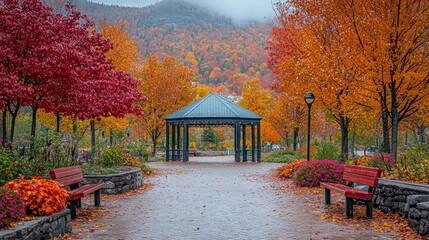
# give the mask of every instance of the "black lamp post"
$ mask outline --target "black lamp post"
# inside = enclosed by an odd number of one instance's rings
[[[308,128],[307,145],[307,161],[311,160],[310,159],[310,122],[311,110],[311,106],[313,103],[315,99],[315,97],[312,92],[308,92],[304,97],[304,99],[308,107]]]

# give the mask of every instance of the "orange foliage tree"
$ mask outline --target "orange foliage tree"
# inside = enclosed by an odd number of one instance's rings
[[[261,125],[261,139],[263,143],[272,142],[278,142],[280,139],[280,135],[276,131],[271,124],[267,119],[269,113],[275,106],[275,102],[273,97],[270,91],[261,88],[260,81],[259,79],[252,79],[243,84],[242,98],[239,102],[239,105],[261,116],[262,116]]]
[[[359,68],[351,52],[346,50],[350,41],[344,35],[344,27],[335,25],[323,18],[318,18],[326,12],[336,11],[327,6],[319,11],[320,6],[316,3],[306,5],[300,0],[277,4],[279,27],[274,27],[271,32],[272,38],[269,43],[270,59],[270,67],[276,74],[282,86],[281,90],[292,91],[296,92],[296,89],[306,89],[313,92],[317,96],[317,101],[339,125],[341,130],[342,155],[344,159],[348,157],[348,137],[351,123],[362,117],[361,107],[354,102],[367,100],[359,96],[364,95],[360,80],[364,70]],[[303,91],[300,96],[305,96]]]
[[[195,97],[195,90],[197,75],[190,69],[181,64],[176,63],[175,57],[166,57],[164,61],[160,61],[154,56],[149,55],[141,67],[139,75],[141,83],[139,90],[147,97],[147,101],[142,102],[141,105],[145,115],[137,117],[135,123],[136,127],[141,128],[150,136],[152,143],[152,154],[154,155],[156,152],[157,141],[165,131],[165,122],[164,118],[168,115],[190,103]]]
[[[103,37],[109,39],[113,45],[113,48],[105,54],[113,61],[115,69],[120,70],[135,75],[140,59],[141,54],[138,50],[136,41],[132,40],[130,34],[126,30],[126,22],[123,21],[119,22],[109,23],[105,20],[99,23],[100,32]],[[130,121],[129,116],[122,118],[117,118],[112,116],[110,117],[103,117],[97,122],[98,128],[101,128],[103,135],[108,132],[110,136],[110,142],[112,145],[113,133],[116,132],[121,132],[127,129]]]
[[[415,114],[421,107],[421,103],[429,96],[428,59],[429,3],[425,1],[414,0],[348,1],[329,0],[325,1],[314,1],[294,0],[287,3],[278,3],[279,21],[285,30],[284,40],[290,43],[298,57],[301,69],[310,69],[300,76],[307,81],[310,80],[316,89],[324,88],[323,97],[324,106],[338,118],[339,112],[343,117],[343,121],[347,124],[356,119],[357,111],[354,102],[373,109],[381,114],[383,131],[384,151],[390,152],[396,159],[399,122]],[[330,94],[333,101],[325,101]],[[389,128],[391,132],[389,137]]]

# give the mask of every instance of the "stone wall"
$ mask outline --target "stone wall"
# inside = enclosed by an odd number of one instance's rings
[[[397,213],[404,217],[408,216],[408,209],[406,209],[407,197],[413,195],[429,195],[429,184],[417,184],[399,181],[380,179],[378,185],[378,187],[375,192],[374,203],[374,207],[379,209],[386,213],[389,212]]]
[[[408,219],[408,225],[422,235],[429,235],[429,195],[415,195],[407,197],[407,207],[409,210]]]
[[[19,222],[16,227],[12,230],[8,230],[0,231],[0,240],[33,240],[48,239],[56,237],[60,237],[67,233],[72,232],[72,228],[70,210],[67,208],[62,211],[49,216],[43,216],[31,221]]]
[[[106,184],[106,188],[100,190],[102,193],[111,195],[114,194],[121,194],[137,188],[143,184],[143,174],[140,168],[134,168],[136,169],[125,172],[117,174],[97,175],[84,175],[84,182],[81,184],[86,184],[103,182]]]
[[[407,218],[409,226],[415,230],[420,234],[425,236],[429,234],[429,184],[417,184],[405,182],[380,179],[373,199],[374,207],[386,212],[391,212],[400,214],[402,216]]]

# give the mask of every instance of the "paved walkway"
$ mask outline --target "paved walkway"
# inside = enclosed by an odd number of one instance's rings
[[[326,220],[320,220],[319,213],[312,208],[306,209],[306,204],[301,202],[298,196],[289,196],[285,194],[264,177],[273,169],[281,165],[268,163],[235,163],[232,158],[218,157],[209,158],[191,158],[189,162],[169,162],[149,163],[151,167],[160,169],[161,174],[151,177],[149,181],[155,185],[145,193],[135,195],[103,199],[102,203],[108,213],[92,222],[83,225],[74,231],[78,233],[83,233],[90,239],[388,239],[388,235],[378,234],[367,231],[361,231],[356,227],[350,227],[333,224]]]

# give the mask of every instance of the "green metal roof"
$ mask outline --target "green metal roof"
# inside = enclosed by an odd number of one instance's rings
[[[196,101],[185,107],[165,117],[165,120],[194,119],[241,119],[258,120],[262,119],[262,117],[245,109],[233,102],[224,97],[218,95],[214,93],[210,93],[209,95],[201,99]]]

